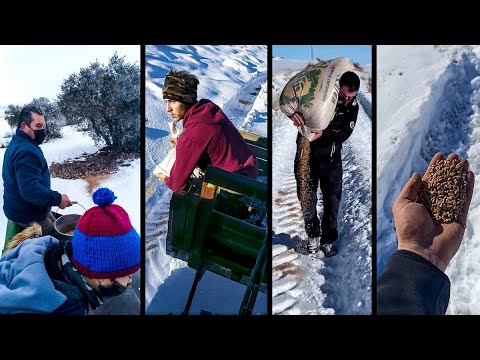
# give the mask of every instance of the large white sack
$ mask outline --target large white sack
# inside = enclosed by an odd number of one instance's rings
[[[176,159],[176,149],[175,147],[171,149],[167,155],[155,168],[153,172],[155,175],[158,174],[162,174],[166,176],[170,176],[170,172]],[[178,138],[178,131],[174,122],[169,122],[169,125],[171,138]]]
[[[305,127],[299,127],[299,131],[310,140],[315,136],[311,132],[317,130],[323,130],[327,128],[334,115],[335,110],[338,98],[339,87],[339,80],[343,73],[354,70],[354,66],[348,58],[341,57],[326,61],[320,61],[315,64],[311,64],[294,76],[285,86],[281,94],[279,103],[281,111],[288,116],[292,115],[296,112],[300,113],[304,116],[305,123]]]

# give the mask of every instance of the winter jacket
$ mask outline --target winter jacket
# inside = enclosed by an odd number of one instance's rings
[[[250,148],[239,132],[219,107],[209,100],[202,99],[187,111],[184,117],[183,124],[184,129],[178,140],[176,147],[176,159],[169,176],[165,180],[168,187],[174,191],[181,190],[186,184],[196,165],[205,170],[207,165],[212,165],[221,169],[256,179],[258,175],[258,162]]]
[[[440,269],[421,256],[412,252],[404,250],[400,250],[393,253],[387,262],[384,271],[378,280],[377,287],[377,314],[382,315],[441,315],[445,314],[449,302],[450,290],[450,282],[447,276]]]
[[[61,245],[58,240],[50,236],[41,237],[41,225],[34,223],[15,236],[9,244],[7,253],[0,260],[0,314],[52,313],[66,315],[86,315],[90,308],[94,309],[101,304],[99,297],[91,288],[86,286],[84,279],[73,267],[70,261],[72,250],[70,241],[66,246]]]
[[[12,139],[5,152],[2,173],[4,185],[4,192],[3,196],[4,204],[3,208],[7,218],[15,222],[24,224],[36,221],[40,222],[45,219],[50,211],[52,206],[58,206],[61,201],[61,194],[50,189],[51,183],[50,175],[47,162],[40,148],[29,135],[17,128],[15,136]]]
[[[320,138],[310,143],[310,151],[316,153],[315,158],[329,160],[332,162],[336,162],[341,161],[341,155],[342,143],[346,141],[351,135],[356,124],[359,108],[356,96],[347,104],[338,103],[332,120],[326,129],[324,129]],[[301,135],[299,132],[297,139],[297,144],[301,139]]]
[[[25,241],[5,254],[0,260],[0,314],[31,313],[52,313],[67,302],[67,296],[57,289],[55,285],[50,278],[45,264],[44,259],[48,249],[54,246],[59,246],[59,241],[51,236],[42,237]],[[80,308],[83,315],[86,310],[84,306]],[[74,312],[78,313],[79,307],[77,307]]]

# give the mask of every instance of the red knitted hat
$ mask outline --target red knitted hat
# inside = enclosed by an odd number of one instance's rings
[[[112,204],[116,197],[112,191],[106,188],[100,188],[93,195],[94,202],[98,205],[91,208],[80,218],[74,233],[72,241],[72,263],[80,273],[91,278],[104,279],[112,279],[132,274],[140,268],[140,237],[132,225],[128,215],[122,207]]]

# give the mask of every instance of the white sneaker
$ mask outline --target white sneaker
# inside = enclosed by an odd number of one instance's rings
[[[320,248],[320,241],[319,237],[314,237],[316,238],[309,238],[308,241],[307,251],[310,253],[314,254],[318,252]]]

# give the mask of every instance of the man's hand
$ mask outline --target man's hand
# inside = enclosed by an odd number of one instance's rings
[[[301,113],[294,113],[294,114],[290,116],[290,118],[293,122],[295,126],[303,126],[305,124],[303,116]]]
[[[59,205],[59,208],[64,209],[73,205],[73,202],[69,199],[68,195],[64,194],[62,194],[61,197],[61,201]]]
[[[178,139],[176,138],[170,138],[169,140],[170,146],[171,148],[175,148],[177,144]]]
[[[322,130],[313,130],[310,132],[314,134],[310,141],[311,142],[312,142],[317,139],[320,138],[323,132]]]
[[[467,222],[467,216],[474,188],[474,176],[472,172],[468,171],[469,165],[467,159],[461,159],[462,166],[467,172],[467,179],[466,200],[463,208],[456,222],[439,224],[434,222],[426,208],[421,204],[415,202],[422,183],[422,179],[418,173],[414,173],[402,190],[392,208],[398,240],[398,250],[408,250],[418,254],[437,266],[440,270],[445,271],[447,266],[458,250],[462,240]],[[432,166],[436,161],[444,158],[443,154],[437,153],[432,159],[424,177],[431,171]],[[458,159],[458,155],[454,154],[450,154],[447,159],[451,160]]]
[[[156,175],[159,180],[160,181],[164,182],[166,177],[166,175],[159,173],[156,174]]]

